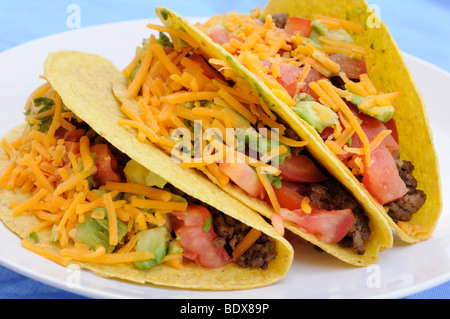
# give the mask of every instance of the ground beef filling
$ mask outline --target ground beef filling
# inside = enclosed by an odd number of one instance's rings
[[[232,256],[233,251],[239,243],[245,236],[249,232],[251,228],[243,223],[224,214],[215,212],[213,218],[214,229],[219,237],[214,240],[215,244],[226,249],[230,256]],[[240,257],[234,262],[242,267],[258,267],[262,269],[267,269],[269,262],[273,260],[277,255],[275,243],[265,234],[261,234],[258,240]]]
[[[308,195],[311,201],[312,205],[318,206],[321,209],[328,210],[351,209],[355,217],[352,227],[347,234],[339,243],[342,246],[348,248],[353,247],[359,255],[365,254],[364,241],[369,239],[370,233],[369,220],[361,206],[347,190],[343,188],[341,184],[334,180],[333,178],[322,183],[315,183],[308,185]]]
[[[276,13],[272,15],[273,22],[274,22],[277,28],[284,29],[286,25],[288,17],[288,14],[286,13]]]
[[[204,206],[212,213],[213,225],[215,231],[219,237],[214,240],[215,244],[219,247],[225,247],[229,255],[231,256],[238,243],[244,238],[251,228],[243,223],[224,214],[210,206],[204,204],[195,198],[187,195],[172,186],[168,186],[167,190],[175,194],[185,197],[189,204],[196,204]],[[266,235],[261,233],[260,238],[240,257],[235,262],[242,267],[259,267],[264,270],[267,269],[268,265],[277,255],[275,242]],[[107,144],[112,154],[116,157],[119,166],[123,168],[130,159],[127,155],[121,152],[117,149],[105,139],[99,135],[85,123],[79,123],[73,120],[73,124],[80,128],[86,129],[86,134],[91,141],[91,145],[100,144]]]
[[[414,167],[412,163],[408,161],[404,161],[400,159],[398,151],[394,155],[399,173],[400,176],[405,183],[408,189],[407,194],[401,198],[395,201],[388,204],[389,209],[388,214],[396,223],[399,221],[407,222],[411,220],[414,213],[416,213],[424,204],[426,200],[426,194],[422,191],[417,189],[417,181],[412,174]]]

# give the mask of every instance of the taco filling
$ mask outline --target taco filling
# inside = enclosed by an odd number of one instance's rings
[[[54,261],[66,266],[71,262],[84,262],[107,265],[126,263],[131,263],[138,269],[148,269],[162,263],[181,270],[187,262],[194,262],[202,268],[219,268],[234,262],[242,267],[257,267],[264,270],[277,255],[275,241],[265,234],[183,193],[172,186],[168,182],[119,151],[67,108],[48,82],[32,93],[27,103],[25,113],[27,123],[19,139],[9,141],[4,138],[1,143],[10,160],[1,177],[1,188],[31,195],[27,201],[12,201],[8,204],[13,216],[29,214],[38,218],[39,222],[21,234],[23,246]],[[39,232],[44,229],[52,230],[49,243],[39,237]],[[60,247],[57,251],[47,248],[50,241]]]
[[[322,243],[337,243],[345,247],[353,247],[355,252],[361,255],[365,253],[364,244],[370,237],[369,220],[363,208],[345,188],[322,169],[306,150],[304,141],[300,141],[296,133],[270,110],[251,92],[251,88],[223,61],[205,58],[194,40],[187,34],[171,28],[149,24],[150,28],[160,31],[159,39],[153,35],[143,41],[142,47],[137,48],[135,59],[122,71],[126,79],[117,81],[113,91],[123,103],[120,110],[129,118],[118,123],[136,129],[141,142],[148,140],[167,152],[184,167],[198,168],[222,186],[232,184],[251,197],[267,203],[276,213],[269,217],[273,226],[283,235],[283,222],[291,223],[309,234],[315,235]],[[323,118],[327,117],[332,112],[325,112]]]
[[[383,205],[394,222],[406,231],[414,232],[429,231],[418,226],[412,231],[407,223],[426,201],[426,194],[417,188],[417,182],[413,175],[414,166],[411,162],[400,160],[399,154],[401,150],[394,118],[396,100],[401,96],[401,92],[381,92],[375,87],[367,73],[365,57],[370,54],[370,50],[360,46],[353,40],[352,34],[364,32],[363,26],[344,20],[318,15],[312,20],[299,17],[291,17],[283,13],[268,15],[259,20],[260,12],[256,10],[249,15],[239,14],[234,12],[213,17],[205,23],[196,27],[234,56],[268,86],[277,97],[293,109],[296,115],[303,119],[320,135],[324,142],[360,181],[379,204]]]

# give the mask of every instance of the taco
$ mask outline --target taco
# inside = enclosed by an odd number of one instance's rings
[[[155,148],[143,146],[130,131],[116,124],[123,117],[112,91],[112,80],[119,72],[112,63],[94,55],[63,51],[49,55],[44,65],[46,82],[32,93],[25,107],[26,122],[16,127],[2,139],[1,162],[0,217],[5,225],[20,236],[24,247],[64,266],[74,263],[101,276],[117,278],[134,282],[189,289],[220,290],[245,289],[269,285],[283,278],[289,270],[293,257],[292,247],[256,214],[193,171],[180,169],[166,154]]]
[[[258,94],[262,95],[268,107],[284,119],[302,139],[308,142],[307,149],[324,166],[370,211],[377,210],[388,222],[402,240],[412,243],[429,238],[436,226],[442,206],[439,170],[424,102],[394,40],[385,25],[364,0],[338,1],[333,0],[310,3],[283,1],[270,1],[262,12],[256,10],[249,15],[234,12],[213,17],[204,24],[193,27],[180,17],[164,8],[158,10],[163,23],[187,31],[191,37],[203,42],[209,56],[227,62],[226,66],[241,74]]]
[[[117,123],[122,126],[133,128],[139,141],[148,141],[168,154],[184,169],[195,168],[204,173],[205,177],[221,187],[228,193],[268,219],[281,235],[284,231],[284,227],[336,257],[353,265],[365,266],[377,262],[379,249],[392,246],[392,234],[387,223],[376,210],[368,211],[344,187],[316,162],[304,146],[310,143],[300,139],[290,126],[262,103],[259,96],[254,94],[249,84],[221,60],[209,58],[208,51],[209,45],[176,28],[149,24],[150,28],[160,31],[159,38],[153,34],[136,50],[135,57],[114,82],[113,92],[122,103],[120,109],[127,118]]]

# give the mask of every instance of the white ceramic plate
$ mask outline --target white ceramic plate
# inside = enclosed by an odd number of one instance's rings
[[[432,239],[412,246],[397,241],[394,248],[381,253],[378,265],[365,268],[353,268],[324,253],[319,253],[309,245],[294,243],[296,251],[293,267],[282,281],[268,287],[250,290],[226,292],[192,291],[133,284],[117,280],[98,277],[90,272],[64,268],[22,248],[19,239],[0,223],[0,264],[41,282],[85,296],[99,298],[250,298],[393,298],[406,296],[435,286],[450,279],[450,216],[445,202],[441,219]],[[157,23],[156,20],[137,20],[98,26],[61,33],[27,43],[4,52],[0,54],[0,115],[0,137],[23,120],[23,108],[28,95],[43,82],[39,78],[43,71],[42,66],[49,51],[74,50],[98,54],[113,61],[119,69],[127,65],[134,55],[135,48],[151,31],[145,27],[148,22]],[[450,109],[443,102],[448,100],[446,94],[450,85],[450,74],[428,63],[406,54],[407,61],[426,100],[436,146],[441,164],[450,159],[450,148],[447,143],[450,137],[450,127],[447,120],[450,116]],[[450,171],[444,164],[441,170],[444,197],[448,191]],[[193,22],[201,19],[192,18]]]

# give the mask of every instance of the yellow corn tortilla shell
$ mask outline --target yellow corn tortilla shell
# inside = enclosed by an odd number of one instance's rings
[[[145,145],[138,142],[134,133],[117,124],[124,116],[120,110],[120,106],[112,92],[112,81],[119,73],[112,63],[95,55],[64,51],[50,54],[44,65],[45,76],[60,95],[65,105],[86,122],[97,132],[117,148],[153,172],[158,174],[174,186],[186,193],[238,220],[263,232],[273,239],[276,244],[277,256],[264,271],[256,267],[243,268],[233,263],[218,269],[204,269],[192,262],[186,263],[184,269],[178,270],[163,263],[147,270],[139,270],[130,264],[110,265],[102,265],[76,262],[80,267],[88,269],[101,276],[122,279],[138,283],[150,283],[156,285],[180,288],[210,290],[221,290],[244,289],[266,286],[283,278],[289,270],[293,260],[293,250],[290,244],[280,236],[257,214],[226,194],[222,190],[195,171],[182,169],[167,155],[151,145]],[[8,190],[0,189],[0,217],[7,227],[19,235],[26,230],[39,223],[38,219],[30,214],[23,214],[17,217],[12,217],[8,204],[11,200],[17,201],[29,199],[30,194],[21,194],[20,190]],[[58,251],[58,246],[50,241],[50,230],[38,232],[40,240],[49,244],[50,249]],[[22,134],[24,123],[7,134],[7,140],[15,140]],[[1,148],[0,153],[0,168],[2,171],[7,164],[6,155]]]
[[[297,16],[313,19],[315,15],[324,15],[348,20],[366,26],[363,33],[354,35],[355,42],[367,48],[374,48],[366,59],[368,73],[376,87],[385,92],[402,91],[402,97],[397,101],[394,119],[398,129],[401,151],[401,159],[411,161],[415,167],[414,175],[418,181],[418,188],[427,193],[427,201],[420,211],[415,214],[409,224],[428,227],[428,232],[415,234],[405,232],[387,215],[386,211],[369,193],[350,171],[325,144],[317,132],[309,124],[299,117],[284,103],[280,100],[260,81],[231,55],[201,32],[175,13],[165,8],[157,8],[157,12],[163,23],[186,31],[199,42],[201,47],[209,56],[227,61],[232,68],[247,80],[256,93],[262,96],[265,103],[281,116],[296,132],[301,139],[308,141],[307,147],[313,156],[348,189],[349,189],[372,216],[380,216],[385,219],[403,241],[413,243],[428,239],[435,228],[442,209],[441,189],[438,163],[424,101],[396,43],[385,25],[364,0],[286,1],[270,0],[261,15],[285,12],[292,16]]]
[[[327,244],[320,241],[317,237],[306,232],[291,222],[286,222],[285,225],[289,230],[312,243],[332,255],[347,263],[357,266],[366,266],[378,262],[378,252],[383,249],[391,247],[393,240],[392,233],[386,221],[380,216],[375,218],[369,213],[369,225],[371,229],[371,235],[369,239],[365,244],[365,255],[357,255],[353,248],[344,248],[337,244]],[[224,49],[219,46],[214,46],[211,40],[192,26],[180,16],[166,8],[157,8],[157,13],[166,25],[178,28],[185,31],[199,43],[201,50],[208,56],[227,60],[228,62],[233,63],[233,58],[225,55]],[[230,183],[226,186],[222,188],[229,194],[268,219],[275,214],[274,210],[264,202],[251,197],[238,187]],[[114,81],[113,91],[118,98],[129,105],[136,105],[136,102],[125,98],[125,94],[128,86],[128,81],[124,75],[120,75]],[[242,67],[237,67],[236,70],[241,76],[248,80],[256,92],[261,92],[260,97],[265,98],[261,85],[252,75]],[[215,177],[205,169],[200,169],[204,174],[217,185],[219,184]],[[268,100],[267,104],[277,107]],[[306,136],[303,140],[309,140],[310,136]],[[375,214],[379,214],[374,208]],[[278,107],[280,111],[283,109]]]

